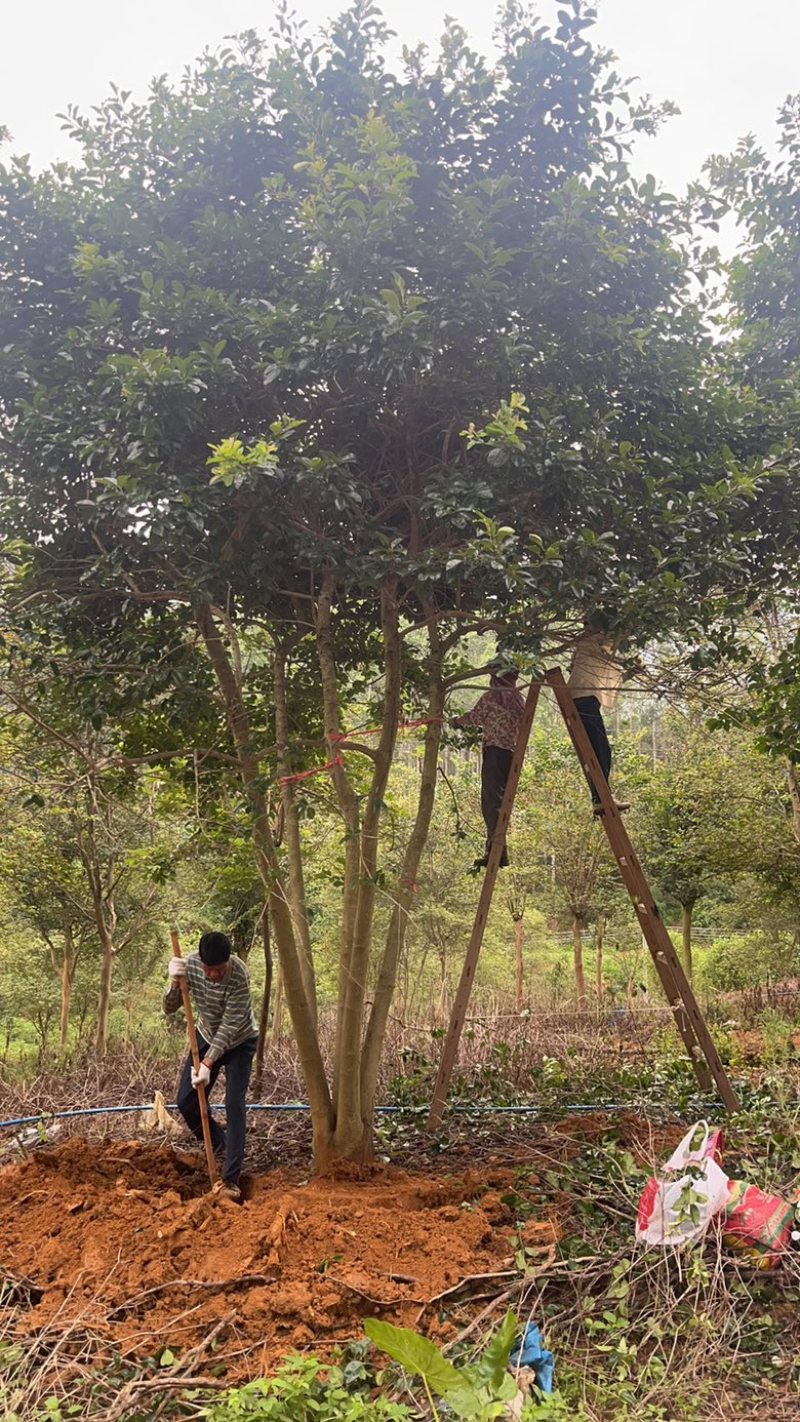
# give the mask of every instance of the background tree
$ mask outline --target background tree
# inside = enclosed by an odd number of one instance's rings
[[[8,815],[0,853],[0,868],[5,886],[4,897],[8,916],[45,946],[52,969],[60,985],[59,1048],[63,1053],[68,1043],[70,1006],[73,986],[80,956],[93,934],[93,926],[86,899],[86,887],[68,812],[57,808],[43,813],[23,804],[12,818]]]
[[[800,538],[800,285],[797,278],[800,249],[797,192],[800,179],[800,95],[788,97],[778,113],[777,157],[773,158],[750,137],[743,138],[734,154],[714,158],[708,163],[705,200],[735,213],[741,236],[740,247],[727,269],[727,356],[731,379],[747,387],[752,408],[740,448],[770,449],[775,477],[764,487],[761,512],[762,544],[780,552],[788,577],[778,578],[759,596],[756,616],[729,624],[724,642],[730,682],[740,687],[740,694],[719,718],[723,724],[756,726],[761,748],[786,764],[793,811],[795,836],[800,843],[800,775],[798,768],[800,634],[795,596]],[[719,641],[708,660],[719,662]]]
[[[505,902],[514,926],[514,994],[516,1011],[522,1010],[524,992],[524,958],[525,916],[530,886],[530,882],[527,876],[513,871],[507,878],[505,897]]]
[[[631,821],[646,869],[666,904],[680,904],[684,963],[688,976],[692,973],[692,926],[695,909],[705,895],[711,895],[717,904],[733,900],[741,881],[759,879],[779,899],[795,872],[797,847],[793,835],[790,797],[779,768],[760,752],[751,732],[710,729],[696,708],[692,714],[671,714],[663,719],[660,729],[661,758],[640,788]]]
[[[567,922],[572,938],[576,1004],[581,1012],[587,1007],[587,991],[583,952],[583,936],[588,924],[601,916],[605,919],[618,887],[619,875],[604,833],[592,810],[588,790],[573,748],[563,729],[551,723],[536,728],[533,739],[530,779],[526,785],[526,825],[532,830],[537,848],[534,876],[540,902],[546,904],[558,922]]]
[[[721,755],[719,746],[710,745],[708,730],[701,721],[687,727],[671,723],[672,735],[661,736],[665,760],[651,780],[643,805],[641,800],[635,820],[646,866],[667,901],[680,905],[682,951],[685,971],[691,982],[693,971],[692,948],[692,922],[696,904],[725,871],[732,867],[732,856],[728,851],[730,830],[729,821],[732,793],[736,794],[733,761]]]

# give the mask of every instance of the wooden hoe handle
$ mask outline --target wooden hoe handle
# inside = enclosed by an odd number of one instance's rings
[[[201,1083],[196,1088],[199,1102],[204,1144],[210,1181],[212,1185],[216,1183],[218,1175],[211,1137],[209,1116],[205,1085]],[[183,975],[179,979],[186,1022],[191,1057],[195,1072],[199,1071],[200,1061],[197,1039],[192,1010],[187,976]],[[173,956],[181,958],[181,951],[177,929],[172,927],[170,933]]]

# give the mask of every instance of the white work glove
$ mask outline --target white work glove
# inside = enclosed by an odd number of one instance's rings
[[[181,957],[174,956],[169,960],[168,971],[170,978],[177,979],[186,976],[187,968],[186,960]]]
[[[201,1063],[197,1071],[192,1067],[191,1076],[191,1084],[195,1089],[201,1084],[205,1087],[209,1086],[211,1072],[209,1067],[205,1063]]]

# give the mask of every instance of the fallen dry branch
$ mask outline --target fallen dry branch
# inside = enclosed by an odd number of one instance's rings
[[[221,1292],[231,1289],[271,1284],[276,1282],[276,1277],[258,1274],[247,1274],[217,1281],[210,1281],[187,1279],[174,1279],[165,1281],[129,1298],[109,1312],[109,1319],[122,1318],[146,1299],[179,1288],[193,1288],[205,1290],[210,1293]]]
[[[381,1299],[372,1295],[345,1279],[332,1274],[328,1276],[332,1282],[361,1298],[374,1307],[380,1309],[393,1308],[403,1304],[416,1303],[423,1303],[420,1299],[405,1296],[392,1299]]]
[[[106,1422],[119,1422],[131,1408],[139,1394],[153,1389],[176,1388],[190,1389],[200,1386],[198,1378],[191,1370],[202,1355],[209,1350],[218,1336],[234,1319],[234,1313],[228,1313],[219,1320],[205,1338],[182,1359],[178,1360],[156,1378],[139,1378],[130,1380],[119,1394],[116,1402],[106,1416]]]
[[[20,1306],[31,1307],[40,1302],[44,1291],[31,1279],[25,1275],[15,1275],[0,1266],[0,1307]]]
[[[491,1279],[500,1279],[513,1277],[519,1275],[519,1270],[513,1269],[465,1276],[454,1285],[438,1294],[434,1295],[425,1302],[415,1321],[415,1326],[418,1327],[427,1310],[435,1304],[455,1295],[473,1284],[482,1284]]]
[[[501,1304],[508,1302],[517,1294],[523,1292],[527,1286],[549,1270],[555,1261],[556,1247],[553,1243],[549,1261],[544,1262],[535,1268],[526,1270],[511,1286],[493,1298],[487,1305],[447,1346],[445,1351],[460,1344],[473,1335]]]

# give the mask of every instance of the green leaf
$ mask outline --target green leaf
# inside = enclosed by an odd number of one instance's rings
[[[519,1326],[519,1322],[513,1310],[508,1310],[498,1331],[493,1337],[479,1359],[473,1366],[473,1370],[478,1380],[494,1389],[500,1387],[507,1372],[509,1358]]]
[[[364,1324],[365,1332],[374,1344],[408,1371],[424,1377],[432,1390],[449,1400],[463,1389],[462,1380],[458,1370],[447,1360],[430,1340],[411,1330],[403,1328],[375,1319],[365,1319]]]

